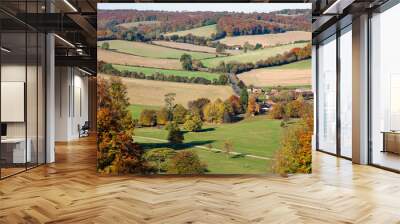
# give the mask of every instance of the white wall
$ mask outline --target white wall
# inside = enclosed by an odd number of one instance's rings
[[[67,141],[79,138],[78,125],[82,126],[86,120],[88,122],[88,78],[82,75],[85,75],[75,68],[69,67],[56,67],[55,98],[55,141]]]

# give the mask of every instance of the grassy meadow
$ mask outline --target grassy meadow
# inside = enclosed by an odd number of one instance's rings
[[[165,75],[171,75],[185,77],[202,77],[211,81],[214,79],[218,79],[220,75],[221,74],[205,72],[197,71],[174,70],[166,69],[162,69],[146,67],[131,66],[119,65],[114,64],[113,67],[118,70],[123,71],[134,71],[139,73],[140,72],[144,73],[146,76],[151,75],[157,73],[161,73]]]

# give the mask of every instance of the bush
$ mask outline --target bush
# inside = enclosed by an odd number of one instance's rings
[[[156,111],[154,110],[144,109],[141,113],[140,115],[139,122],[142,126],[146,126],[150,127],[151,126],[155,126],[156,124],[157,119],[156,118]]]
[[[300,117],[304,106],[304,102],[303,102],[299,100],[294,100],[290,102],[286,105],[286,110],[285,110],[288,117],[293,118],[298,118]]]
[[[109,48],[109,43],[107,42],[103,42],[101,46],[102,49],[108,50]]]
[[[154,171],[155,169],[157,173],[165,172],[167,171],[169,159],[171,159],[176,153],[174,149],[168,148],[160,148],[156,149],[153,149],[146,152],[143,156],[143,157],[148,163],[152,168]]]
[[[203,123],[200,117],[200,115],[196,114],[191,114],[186,116],[186,120],[184,124],[183,125],[184,129],[191,132],[200,131],[202,127]]]
[[[175,105],[175,106],[173,110],[173,120],[178,123],[180,124],[184,123],[186,115],[187,115],[188,111],[187,109],[180,104]]]
[[[185,70],[192,70],[193,68],[191,55],[187,54],[183,54],[180,59],[180,61],[182,64],[182,68]]]
[[[183,142],[184,138],[183,134],[179,127],[178,126],[175,122],[170,122],[169,125],[168,124],[166,128],[169,132],[168,133],[168,138],[167,136],[168,141],[172,144],[179,144]]]
[[[202,163],[199,158],[197,154],[193,151],[185,150],[186,151],[181,151],[177,152],[175,156],[171,158],[170,163],[169,161],[168,173],[173,174],[202,174],[206,171],[207,167],[206,164]]]

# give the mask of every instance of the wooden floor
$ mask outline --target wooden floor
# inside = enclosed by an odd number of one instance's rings
[[[94,138],[57,146],[57,163],[40,167],[0,181],[0,223],[166,223],[170,224],[187,223],[339,223],[400,223],[400,175],[372,167],[353,165],[348,161],[320,153],[314,153],[314,173],[310,175],[297,175],[287,178],[273,176],[263,177],[194,177],[190,178],[164,177],[153,178],[126,176],[102,177],[97,175],[95,169],[96,152]]]

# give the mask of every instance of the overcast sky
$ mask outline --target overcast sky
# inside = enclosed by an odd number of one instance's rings
[[[311,9],[311,3],[98,3],[98,9],[126,9],[149,10],[176,11],[218,11],[241,12],[266,12],[275,11],[283,9]]]

